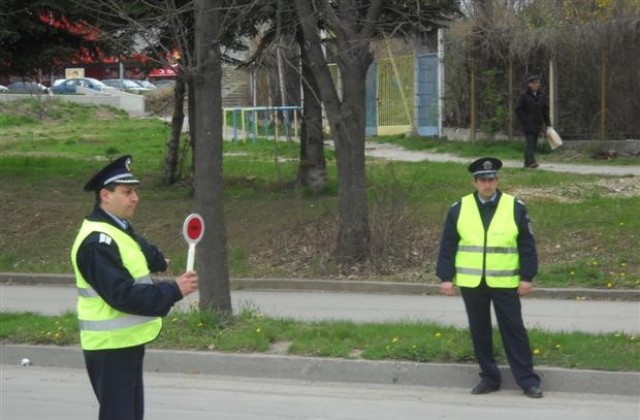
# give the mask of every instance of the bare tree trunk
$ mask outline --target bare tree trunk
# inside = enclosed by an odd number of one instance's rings
[[[174,107],[171,124],[172,129],[166,152],[164,178],[166,184],[171,185],[177,180],[177,171],[179,156],[179,151],[183,125],[185,116],[184,113],[185,86],[184,75],[183,71],[179,68],[176,80],[174,98]]]
[[[320,91],[315,77],[311,68],[308,54],[304,46],[304,38],[302,32],[298,31],[297,37],[300,47],[302,63],[301,73],[304,100],[303,107],[303,115],[301,123],[300,146],[300,160],[296,184],[307,188],[314,193],[323,189],[327,183],[326,163],[324,153],[324,143],[322,127],[322,107]]]
[[[353,27],[341,26],[339,21],[333,23],[342,35],[337,35],[338,53],[338,62],[341,73],[344,77],[344,95],[341,101],[335,88],[322,50],[317,21],[313,13],[309,0],[295,0],[296,9],[299,16],[311,65],[322,95],[335,144],[339,187],[338,200],[340,225],[335,255],[339,262],[344,263],[360,262],[368,259],[370,252],[370,231],[368,213],[367,183],[365,168],[365,91],[366,70],[372,59],[369,49],[369,43],[374,29],[370,25],[357,32]],[[383,0],[375,0],[368,6],[371,13],[369,23],[373,26],[374,17]],[[325,8],[330,13],[331,4],[324,2]],[[353,16],[344,16],[348,20]]]
[[[222,0],[195,0],[195,26],[197,66],[194,83],[195,97],[196,140],[195,153],[195,209],[203,217],[205,225],[204,236],[198,248],[198,257],[200,281],[200,310],[212,309],[225,313],[232,313],[226,246],[226,238],[223,214],[222,118],[221,83],[222,72],[220,46],[221,24],[220,13]]]
[[[365,80],[367,65],[356,62],[361,60],[354,59],[347,67],[347,71],[343,72],[344,99],[337,115],[335,109],[327,108],[328,118],[330,122],[335,141],[339,186],[338,197],[340,217],[340,225],[336,256],[344,261],[359,262],[369,258],[370,244],[370,232],[368,216],[367,182],[365,166],[365,84],[360,82]]]

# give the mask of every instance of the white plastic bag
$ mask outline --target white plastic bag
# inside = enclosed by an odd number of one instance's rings
[[[550,126],[548,126],[546,131],[546,135],[549,145],[552,150],[554,150],[563,145],[563,142],[561,138],[554,128]]]

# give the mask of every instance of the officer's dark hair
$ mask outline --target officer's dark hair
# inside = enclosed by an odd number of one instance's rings
[[[113,183],[107,185],[96,191],[95,192],[95,201],[96,205],[102,204],[101,203],[100,190],[105,189],[111,192],[114,192],[118,184]]]

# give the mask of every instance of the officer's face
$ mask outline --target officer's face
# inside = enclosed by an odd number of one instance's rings
[[[488,200],[493,197],[496,192],[498,185],[498,176],[493,178],[476,178],[474,181],[475,186],[478,191],[479,195],[483,198]]]
[[[100,191],[101,201],[101,207],[105,210],[117,217],[123,219],[129,219],[133,217],[139,200],[136,187],[127,185],[117,185],[113,192],[104,189]]]

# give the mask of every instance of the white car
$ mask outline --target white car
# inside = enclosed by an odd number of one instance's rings
[[[0,85],[0,93],[6,93],[10,90],[8,88],[2,85]]]
[[[144,87],[143,87],[134,81],[129,79],[107,79],[102,81],[105,85],[128,92],[137,94],[141,94],[152,90]]]

